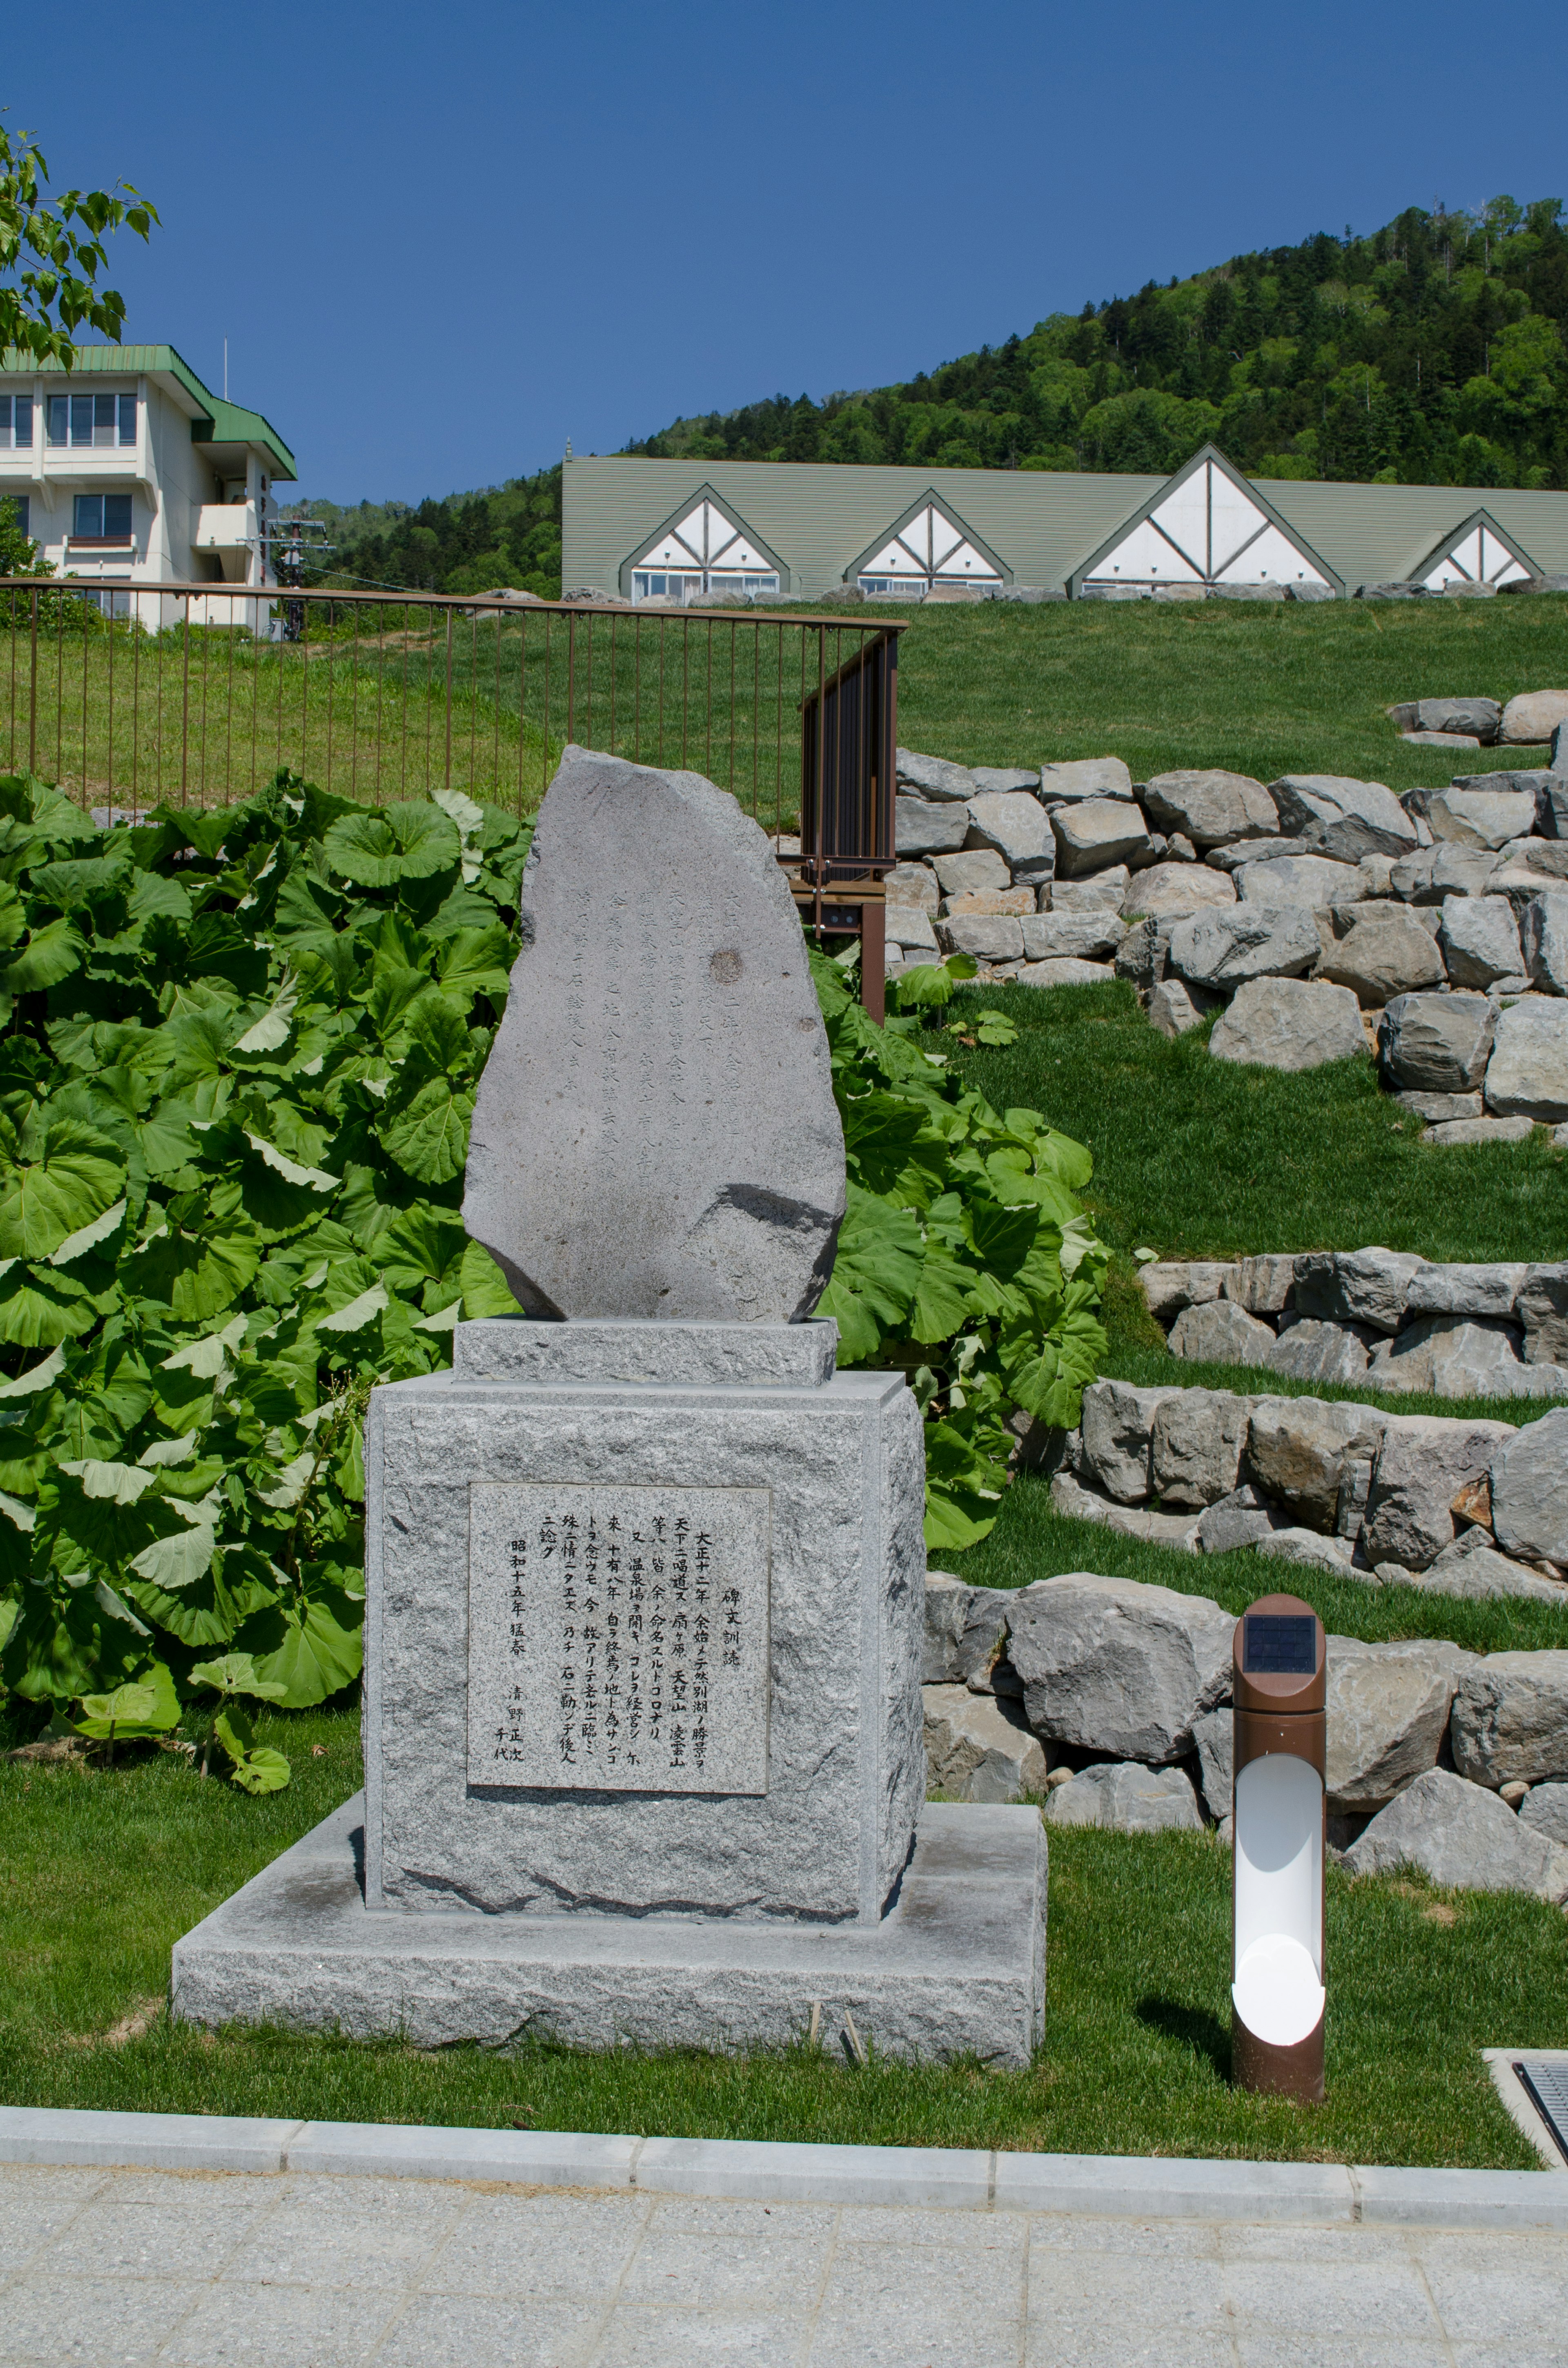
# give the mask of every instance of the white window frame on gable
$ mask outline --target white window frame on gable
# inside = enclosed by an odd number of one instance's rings
[[[1305,586],[1344,592],[1343,584],[1213,446],[1206,446],[1068,579],[1072,594],[1109,587],[1210,589],[1225,586]]]
[[[1462,521],[1414,572],[1408,580],[1431,593],[1439,593],[1455,585],[1480,584],[1494,586],[1526,580],[1540,572],[1519,545],[1501,529],[1487,510],[1480,509]]]
[[[0,450],[30,450],[33,443],[33,401],[30,394],[0,393]]]
[[[1010,571],[931,490],[897,521],[883,539],[862,554],[847,574],[864,594],[921,599],[934,589],[961,585],[997,591],[1010,579]]]
[[[633,603],[653,598],[676,600],[684,605],[721,593],[752,593],[780,590],[781,572],[772,553],[722,506],[710,488],[703,487],[684,510],[657,531],[623,570]]]

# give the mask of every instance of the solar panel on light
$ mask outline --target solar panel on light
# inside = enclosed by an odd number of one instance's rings
[[[1568,2162],[1568,2063],[1524,2059],[1514,2063],[1513,2069],[1544,2121],[1557,2147]]]

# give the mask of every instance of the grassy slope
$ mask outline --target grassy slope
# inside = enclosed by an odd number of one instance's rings
[[[802,2049],[740,2063],[701,2056],[585,2055],[540,2048],[509,2059],[470,2047],[432,2053],[263,2032],[191,2033],[158,2012],[173,1941],[358,1783],[358,1714],[343,1711],[259,1719],[258,1735],[289,1749],[297,1771],[290,1791],[258,1803],[197,1780],[187,1766],[158,1753],[108,1772],[0,1766],[0,2100],[17,2103],[851,2142],[1528,2165],[1533,2159],[1496,2102],[1473,2051],[1479,2037],[1527,2047],[1562,2036],[1562,1918],[1523,1897],[1462,1896],[1450,1904],[1420,1884],[1329,1883],[1327,1946],[1335,1978],[1327,2107],[1308,2116],[1229,2088],[1229,1857],[1208,1838],[1052,1834],[1050,2022],[1044,2052],[1028,2074],[874,2064],[865,2071]],[[115,2045],[108,2035],[140,2007],[155,2017],[142,2034]]]

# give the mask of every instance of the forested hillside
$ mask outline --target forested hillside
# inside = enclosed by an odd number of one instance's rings
[[[1560,200],[1498,198],[1476,215],[1411,210],[1368,238],[1316,236],[1298,245],[1243,256],[1202,274],[1065,314],[901,384],[815,401],[781,395],[725,414],[681,420],[626,450],[653,457],[1131,472],[1169,472],[1210,438],[1250,475],[1565,488],[1568,474],[1568,234]],[[560,468],[492,492],[424,502],[417,509],[313,507],[334,521],[339,569],[386,583],[462,591],[507,581],[543,593],[558,586]]]

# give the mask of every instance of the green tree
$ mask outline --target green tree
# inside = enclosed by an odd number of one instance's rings
[[[0,498],[0,576],[51,575],[53,572],[47,561],[40,556],[40,546],[23,532],[16,502],[12,497]]]
[[[0,123],[0,352],[16,351],[40,366],[73,367],[75,332],[85,326],[113,341],[121,335],[125,304],[118,291],[98,285],[98,276],[108,264],[104,235],[124,225],[145,239],[158,218],[154,208],[127,183],[115,185],[125,194],[72,189],[49,197],[47,162],[29,132],[14,134]]]

